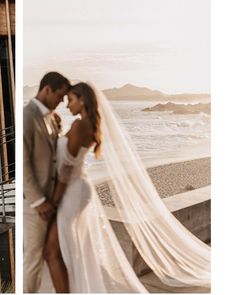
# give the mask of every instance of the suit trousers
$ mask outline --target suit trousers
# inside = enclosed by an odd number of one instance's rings
[[[41,218],[36,210],[31,208],[28,202],[24,198],[24,219],[23,226],[24,258],[24,287],[24,293],[37,293],[41,283],[42,272],[43,262],[43,250],[45,243],[48,223],[41,219]]]

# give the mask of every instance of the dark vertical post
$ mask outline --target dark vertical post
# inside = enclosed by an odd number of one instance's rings
[[[12,92],[13,104],[14,114],[15,112],[15,88],[14,73],[13,56],[12,50],[11,33],[10,15],[9,4],[8,0],[6,0],[6,18],[8,37],[8,51],[10,70],[11,90]]]

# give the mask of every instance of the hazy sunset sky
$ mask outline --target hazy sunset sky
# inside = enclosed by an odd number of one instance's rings
[[[24,85],[36,85],[46,71],[55,70],[59,71],[69,78],[75,80],[89,80],[95,82],[101,89],[121,86],[128,83],[160,90],[168,93],[191,92],[210,92],[210,0],[82,0],[24,0]]]

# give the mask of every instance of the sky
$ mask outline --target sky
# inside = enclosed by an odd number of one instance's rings
[[[184,92],[201,93],[210,93],[210,0],[85,0],[24,0],[24,85],[38,85],[41,78],[48,71],[56,70],[62,73],[71,80],[88,80],[96,83],[100,89],[120,87],[127,83],[158,90],[168,93],[180,93]]]

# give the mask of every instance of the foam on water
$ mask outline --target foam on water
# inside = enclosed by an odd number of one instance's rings
[[[202,144],[210,144],[210,116],[204,113],[198,114],[178,115],[167,112],[146,112],[142,111],[144,108],[153,106],[156,103],[152,101],[114,101],[110,103],[120,118],[123,125],[130,135],[139,153],[144,157],[155,154],[156,155],[168,152],[172,153],[178,150],[184,149]],[[70,113],[63,102],[58,106],[57,111],[62,116],[65,134],[68,129],[75,118]],[[96,165],[100,165],[103,161],[96,161],[96,164],[94,162],[94,158],[91,152],[87,161]]]

